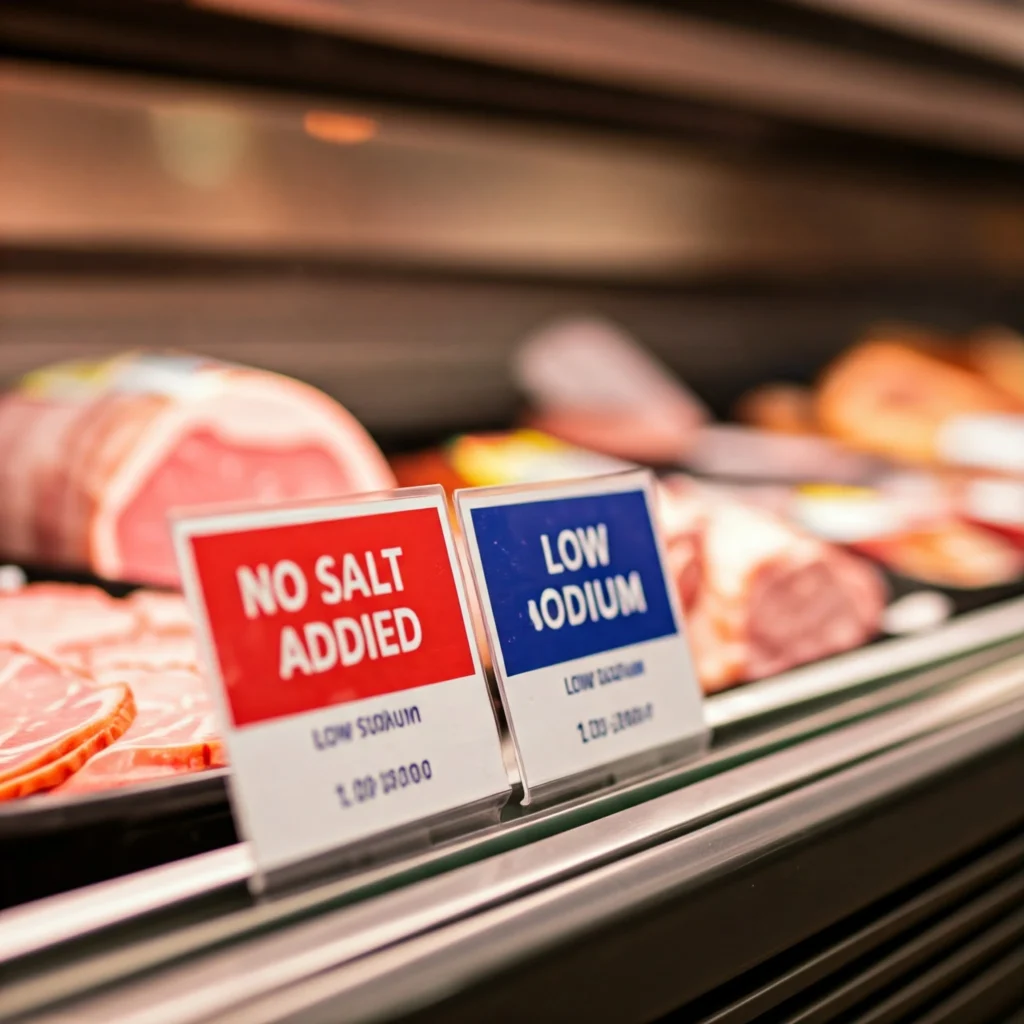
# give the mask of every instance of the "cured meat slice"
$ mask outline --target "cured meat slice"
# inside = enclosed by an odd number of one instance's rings
[[[171,509],[231,502],[269,502],[326,497],[393,486],[393,478],[379,450],[349,413],[316,389],[279,375],[182,357],[130,355],[102,364],[70,364],[30,376],[20,392],[0,398],[0,434],[9,438],[3,457],[4,499],[0,501],[0,540],[20,558],[88,567],[104,577],[170,584],[178,581],[166,516]]]
[[[56,759],[46,763],[30,772],[0,782],[0,801],[29,796],[34,793],[56,789],[66,782],[95,754],[105,749],[124,732],[125,723],[124,716],[111,720],[108,725],[83,743]]]
[[[138,667],[154,669],[177,668],[195,668],[200,661],[195,637],[190,634],[144,634],[126,642],[105,644],[94,647],[88,659],[91,670],[97,672],[124,667]]]
[[[93,675],[121,668],[141,668],[153,670],[173,668],[195,668],[199,661],[197,644],[193,634],[177,633],[155,634],[145,633],[130,638],[60,648],[57,655],[62,662],[78,666]]]
[[[135,706],[131,691],[124,683],[100,687],[88,677],[13,645],[0,646],[0,705],[4,713],[0,730],[0,783],[5,787],[1,792],[11,796],[57,785],[95,751],[107,745],[123,733],[135,718]],[[52,762],[61,762],[52,775],[42,770]]]
[[[119,740],[94,758],[65,785],[64,791],[81,791],[110,788],[226,764],[223,747],[216,730],[214,711],[205,683],[197,672],[182,669],[158,671],[137,668],[100,670],[96,677],[101,680],[121,679],[129,683],[134,694],[138,711],[134,723]]]
[[[672,530],[700,528],[702,558],[701,579],[687,619],[688,633],[701,685],[709,693],[745,680],[759,678],[857,646],[878,632],[886,594],[880,575],[866,561],[798,531],[772,514],[703,489],[682,478],[672,478],[662,487],[661,500],[670,545]]]

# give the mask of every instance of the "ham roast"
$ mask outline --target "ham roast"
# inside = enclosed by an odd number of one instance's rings
[[[15,561],[87,568],[106,578],[174,585],[178,577],[167,521],[169,510],[230,502],[263,503],[333,496],[392,487],[394,479],[383,457],[359,423],[343,408],[315,388],[275,374],[184,357],[130,355],[101,364],[67,364],[28,376],[21,388],[0,398],[0,543],[6,556]]]
[[[879,572],[860,558],[799,531],[770,512],[746,505],[679,476],[662,481],[660,511],[673,573],[687,616],[687,631],[699,679],[705,692],[713,692],[746,680],[757,679],[858,646],[871,638],[879,629],[887,593]]]

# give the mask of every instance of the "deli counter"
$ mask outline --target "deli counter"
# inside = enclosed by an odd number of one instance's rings
[[[1010,5],[952,0],[942,6],[796,0],[750,5],[430,0],[367,5],[228,0],[146,4],[12,1],[0,10],[0,239],[0,1021],[237,1021],[1010,1021],[1024,1011],[1024,16]],[[265,886],[258,851],[248,836],[197,602],[186,603],[167,524],[185,508],[325,501],[398,487],[436,489],[473,657],[499,737],[508,794],[479,817],[431,821]],[[527,489],[633,471],[646,466],[664,572],[689,645],[678,678],[701,690],[702,743],[650,761],[609,764],[540,799],[527,780],[502,645],[494,637],[453,495],[467,488]]]

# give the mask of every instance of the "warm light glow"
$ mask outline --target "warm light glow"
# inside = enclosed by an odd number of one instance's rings
[[[358,144],[371,140],[377,133],[379,125],[371,118],[328,111],[309,111],[304,115],[303,125],[307,134],[322,141],[340,144]]]

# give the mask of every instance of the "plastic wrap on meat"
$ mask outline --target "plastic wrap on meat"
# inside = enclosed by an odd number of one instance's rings
[[[132,611],[140,617],[145,628],[152,633],[166,634],[179,633],[191,634],[194,628],[192,616],[184,596],[176,592],[167,592],[144,589],[133,591],[125,600]]]

